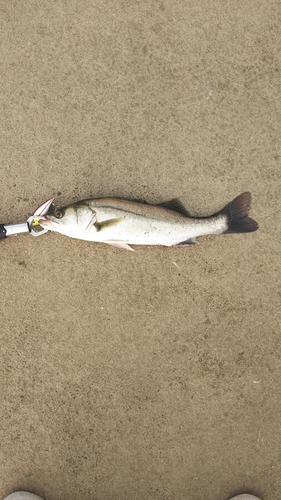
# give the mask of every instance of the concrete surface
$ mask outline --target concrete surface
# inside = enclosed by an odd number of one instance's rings
[[[225,500],[236,493],[249,492],[268,500],[280,499],[281,432],[280,289],[280,33],[281,9],[279,1],[162,1],[88,0],[0,1],[1,50],[0,117],[1,165],[1,222],[22,222],[44,200],[55,194],[57,203],[68,203],[83,197],[109,195],[144,198],[155,203],[183,194],[197,211],[212,214],[244,190],[253,192],[252,215],[259,222],[260,230],[252,234],[201,238],[201,245],[195,248],[137,248],[135,253],[66,238],[50,233],[37,239],[23,235],[1,242],[1,375],[0,498],[18,489],[31,491],[49,500],[173,500]]]

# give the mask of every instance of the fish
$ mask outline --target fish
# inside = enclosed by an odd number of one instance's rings
[[[194,212],[184,198],[177,198],[154,205],[138,200],[114,198],[102,198],[81,200],[69,205],[56,208],[52,204],[46,214],[42,215],[39,222],[44,229],[56,232],[69,237],[84,240],[103,243],[127,250],[133,251],[132,245],[160,245],[168,247],[189,247],[198,243],[196,238],[201,236],[252,232],[258,229],[258,223],[248,216],[251,204],[251,192],[243,192],[221,210],[210,216],[200,216]]]

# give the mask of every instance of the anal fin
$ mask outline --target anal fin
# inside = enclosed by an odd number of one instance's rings
[[[191,246],[195,244],[199,244],[199,243],[195,238],[192,238],[188,239],[177,244],[175,245],[178,246]]]

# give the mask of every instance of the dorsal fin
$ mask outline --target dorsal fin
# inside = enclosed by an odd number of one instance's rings
[[[148,204],[148,202],[146,200],[137,198],[121,197],[123,198],[116,197],[116,199],[118,199],[127,201],[134,202],[142,204]]]
[[[201,217],[192,209],[184,198],[176,198],[169,201],[158,204],[158,205],[169,209],[177,212],[187,217]]]

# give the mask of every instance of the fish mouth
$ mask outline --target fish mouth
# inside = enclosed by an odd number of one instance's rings
[[[56,228],[59,224],[60,223],[54,220],[50,216],[46,215],[44,215],[40,217],[40,219],[39,224],[44,228],[49,229]]]
[[[27,219],[27,223],[29,231],[33,236],[38,236],[47,232],[49,228],[48,227],[43,225],[44,223],[45,215],[49,210],[53,202],[54,198],[51,198],[46,201],[37,207],[37,208],[29,218]],[[33,228],[37,226],[41,226],[42,231],[34,230],[35,229]],[[42,220],[43,224],[41,225]]]

